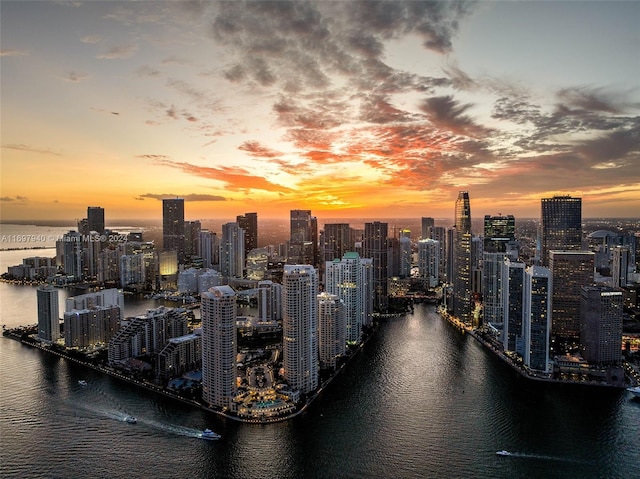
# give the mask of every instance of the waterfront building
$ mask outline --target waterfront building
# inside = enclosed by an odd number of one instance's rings
[[[99,283],[114,283],[120,280],[119,254],[116,248],[112,246],[108,246],[100,251],[98,259],[98,272],[97,279]]]
[[[185,237],[184,242],[184,250],[185,258],[192,258],[198,255],[199,247],[199,237],[201,229],[201,225],[200,221],[196,220],[197,221],[185,221],[184,228]]]
[[[207,268],[198,275],[197,282],[197,290],[198,294],[202,294],[203,292],[207,291],[211,288],[217,286],[221,286],[223,283],[223,279],[222,275],[218,272],[212,269]]]
[[[346,320],[344,304],[337,295],[324,292],[318,295],[318,342],[320,367],[324,369],[335,369],[338,359],[346,353]]]
[[[388,237],[387,240],[387,278],[398,277],[400,276],[400,243],[399,238],[393,237]]]
[[[437,286],[439,282],[440,258],[440,242],[433,239],[422,239],[418,241],[418,266],[419,276],[425,280],[430,288],[433,288]]]
[[[538,266],[530,266],[525,270],[524,281],[524,315],[523,326],[524,338],[524,351],[523,358],[525,366],[532,370],[547,373],[551,372],[551,363],[549,359],[550,343],[551,317],[552,281],[550,269]]]
[[[258,281],[258,317],[259,321],[274,321],[282,319],[282,285],[269,280]]]
[[[422,217],[421,220],[421,239],[433,239],[431,235],[431,229],[435,227],[435,222],[433,218],[429,217]]]
[[[549,267],[553,276],[552,327],[552,338],[560,347],[565,344],[570,346],[579,343],[580,333],[580,314],[581,286],[593,286],[595,277],[594,264],[594,253],[586,251],[549,251]]]
[[[181,271],[178,274],[177,284],[179,293],[194,294],[198,293],[198,281],[199,277],[204,271],[200,269],[193,268],[189,268]]]
[[[319,370],[317,325],[318,318],[317,307],[318,283],[317,271],[310,265],[285,265],[283,276],[283,361],[284,378],[291,388],[305,394],[312,392],[318,387],[318,378]]]
[[[357,252],[346,252],[341,259],[335,259],[331,262],[325,262],[326,278],[325,288],[328,293],[337,296],[344,304],[344,312],[346,320],[346,341],[353,343],[357,343],[361,341],[363,325],[371,324],[371,319],[373,300],[373,293],[370,280],[367,276],[372,272],[373,260],[366,258],[361,258]]]
[[[603,286],[582,286],[581,291],[580,322],[580,341],[582,348],[582,355],[589,363],[601,366],[619,364],[622,358],[623,305],[623,293],[620,289]]]
[[[92,279],[96,279],[98,274],[99,260],[99,253],[107,244],[103,237],[97,231],[91,231],[83,237],[82,252],[82,266],[83,270],[82,275],[83,279],[87,280]]]
[[[388,293],[387,288],[388,268],[388,224],[376,221],[365,224],[362,246],[363,246],[363,257],[373,259],[373,276],[374,302],[374,309],[381,312],[387,310],[388,306]]]
[[[105,234],[105,221],[104,208],[100,207],[95,207],[89,206],[87,209],[87,232],[95,231],[99,234]]]
[[[111,288],[75,296],[68,297],[65,302],[65,311],[88,309],[99,307],[108,307],[115,306],[119,308],[120,312],[120,318],[124,318],[124,296],[121,290],[114,288]]]
[[[120,284],[122,288],[143,289],[146,283],[146,267],[144,254],[140,253],[138,254],[124,255],[120,256]]]
[[[445,228],[440,226],[434,226],[429,229],[427,238],[432,239],[439,242],[439,249],[438,254],[439,258],[438,275],[439,281],[446,281],[447,275],[447,269],[446,242],[447,236]]]
[[[334,224],[325,224],[324,229],[322,245],[322,254],[323,262],[332,261],[337,258],[341,258],[347,252],[353,250],[353,243],[351,239],[351,230],[349,224],[343,223],[338,223]]]
[[[472,297],[471,293],[472,289],[472,241],[471,224],[470,201],[468,192],[460,191],[455,206],[455,226],[453,244],[453,315],[465,323],[472,324]]]
[[[244,250],[247,254],[258,247],[258,224],[257,213],[253,212],[237,216],[236,221],[240,228],[244,230]]]
[[[317,265],[319,256],[318,253],[318,237],[317,218],[311,215],[311,210],[290,210],[290,237],[287,264],[306,264]]]
[[[502,215],[495,216],[485,215],[484,220],[484,252],[498,253],[502,253],[506,252],[508,243],[515,241],[515,219],[513,215],[502,216]]]
[[[231,287],[226,285],[212,288],[201,295],[202,337],[202,370],[203,400],[210,406],[224,409],[232,407],[237,391],[236,379],[237,375],[236,366],[237,343],[236,336],[236,293]],[[242,247],[244,247],[244,239],[242,239]]]
[[[399,262],[399,277],[404,278],[410,277],[411,273],[412,261],[413,258],[412,243],[410,236],[404,235],[401,233],[399,240],[399,251],[400,255]]]
[[[516,352],[522,356],[524,355],[524,334],[523,329],[525,313],[525,290],[524,285],[525,263],[513,261],[506,257],[502,266],[502,285],[500,292],[502,301],[503,321],[502,341],[504,350]]]
[[[60,265],[65,275],[76,281],[82,280],[83,274],[83,257],[82,253],[83,249],[82,235],[76,231],[70,231],[64,234],[62,238],[56,241],[57,264]]]
[[[483,313],[484,322],[495,326],[504,324],[504,307],[502,291],[503,285],[503,267],[505,258],[509,257],[504,253],[494,252],[483,252],[482,285]]]
[[[187,372],[196,370],[202,367],[202,340],[201,331],[197,330],[196,332],[175,338],[171,338],[161,351],[158,354],[157,359],[156,376],[161,380],[167,380],[178,377]]]
[[[59,305],[58,294],[58,290],[49,284],[36,288],[37,298],[38,324],[38,338],[45,341],[55,342],[60,339]]]
[[[64,316],[64,342],[66,347],[71,348],[89,348],[103,344],[107,344],[112,337],[119,331],[121,322],[121,308],[117,305],[109,306],[94,306],[84,309],[74,309],[65,311]]]
[[[227,283],[232,278],[239,278],[243,277],[245,259],[244,242],[244,231],[239,226],[237,222],[227,223],[222,225],[222,234],[220,244],[220,271]]]
[[[628,286],[629,270],[634,268],[631,258],[630,250],[628,246],[614,246],[612,252],[613,253],[611,266],[612,280],[612,285],[615,287],[623,287]]]
[[[177,260],[181,265],[184,261],[185,253],[185,232],[184,209],[184,198],[176,198],[172,199],[163,199],[163,250],[176,251],[177,255]]]
[[[541,203],[540,246],[540,259],[542,266],[550,265],[549,251],[556,250],[574,251],[582,249],[582,218],[581,211],[582,203],[581,198],[573,198],[569,196],[555,196],[551,198],[542,198]]]

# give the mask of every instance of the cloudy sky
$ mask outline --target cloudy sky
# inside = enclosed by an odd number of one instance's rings
[[[1,219],[83,218],[89,205],[104,207],[108,218],[161,218],[161,197],[184,196],[187,219],[228,218],[254,210],[261,217],[287,216],[290,209],[311,209],[318,217],[452,217],[457,192],[469,191],[473,216],[498,213],[538,218],[541,198],[563,193],[583,197],[583,216],[640,216],[640,1],[489,2],[353,1],[280,2],[118,1],[2,1],[1,8]]]

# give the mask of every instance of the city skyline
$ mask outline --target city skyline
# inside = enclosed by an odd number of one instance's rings
[[[583,217],[635,217],[640,209],[640,116],[638,2],[201,2],[5,2],[1,3],[2,162],[0,216],[2,220],[83,218],[88,204],[100,204],[109,219],[160,219],[162,199],[180,197],[189,205],[184,218],[232,218],[251,210],[261,218],[284,217],[293,209],[310,210],[320,218],[452,217],[455,198],[462,189],[472,193],[474,217],[502,212],[520,218],[540,217],[540,199],[565,194],[584,199]]]

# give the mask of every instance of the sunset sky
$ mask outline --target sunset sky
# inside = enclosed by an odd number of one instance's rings
[[[469,191],[473,216],[502,213],[523,217],[539,217],[541,198],[563,193],[583,197],[583,216],[640,217],[640,1],[476,2],[349,2],[31,1],[1,1],[1,220],[84,218],[87,206],[103,206],[108,218],[161,218],[161,198],[184,196],[186,219],[229,218],[251,211],[264,218],[287,216],[290,209],[309,209],[320,217],[452,217],[458,190]]]

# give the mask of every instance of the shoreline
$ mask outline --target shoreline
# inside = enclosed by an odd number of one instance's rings
[[[489,342],[479,335],[476,331],[445,311],[438,309],[438,314],[463,334],[467,333],[482,345],[487,350],[493,353],[494,356],[500,359],[509,366],[522,377],[528,380],[546,383],[576,386],[586,386],[622,390],[626,389],[630,385],[624,385],[620,386],[594,381],[577,381],[558,379],[547,377],[542,377],[532,374],[515,363],[502,352],[498,350]]]
[[[378,324],[374,323],[370,333],[362,341],[348,356],[342,365],[334,371],[329,378],[325,380],[311,396],[307,398],[303,405],[297,407],[293,413],[273,418],[263,418],[248,419],[211,408],[200,402],[180,396],[150,382],[137,380],[119,372],[108,366],[100,366],[69,355],[61,351],[51,349],[36,339],[30,338],[26,340],[22,337],[22,333],[17,333],[23,326],[3,330],[3,337],[17,341],[23,345],[57,356],[93,370],[110,376],[146,390],[203,410],[217,415],[224,418],[247,424],[266,424],[283,422],[294,418],[308,409],[321,393],[345,368],[363,349],[367,342],[378,333]]]

